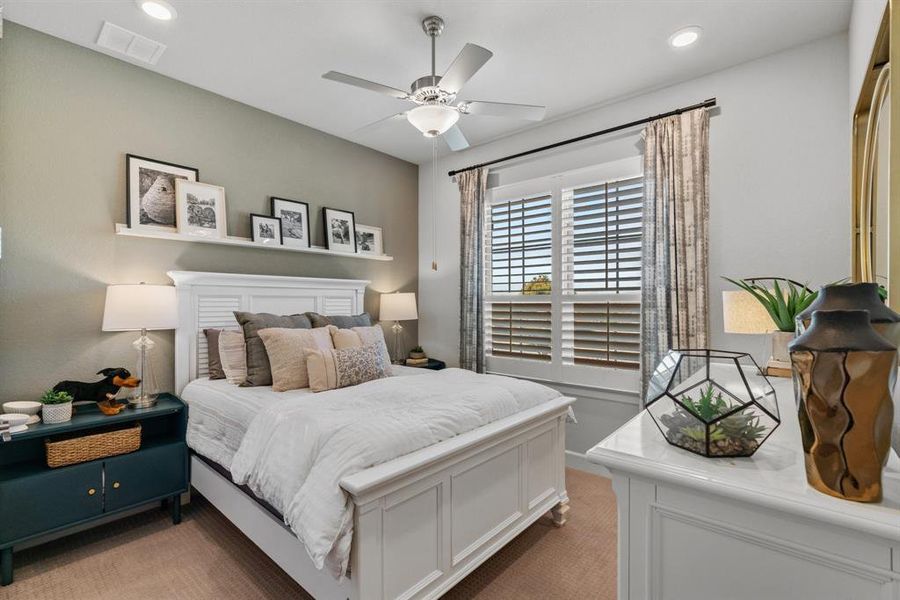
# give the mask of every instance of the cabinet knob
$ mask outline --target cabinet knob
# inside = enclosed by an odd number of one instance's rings
[[[120,487],[121,483],[117,481],[115,482],[114,482],[112,487],[115,489],[121,488]]]
[[[88,495],[92,496],[95,495],[96,491],[96,489],[94,488],[90,488],[88,491]]]

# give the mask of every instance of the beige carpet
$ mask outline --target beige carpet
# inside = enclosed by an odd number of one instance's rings
[[[72,600],[87,599],[130,600],[177,599],[305,599],[310,597],[207,502],[195,494],[193,503],[185,507],[183,524],[173,527],[163,511],[152,511],[15,553],[15,583],[0,589],[0,600]],[[547,516],[538,521],[444,596],[448,599],[591,599],[602,600],[615,598],[616,568],[616,506],[609,480],[571,469],[567,471],[567,485],[571,500],[568,525],[556,529]]]

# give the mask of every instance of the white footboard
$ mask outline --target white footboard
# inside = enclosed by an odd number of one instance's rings
[[[431,599],[441,595],[551,508],[557,525],[564,524],[568,499],[565,486],[565,416],[572,399],[564,398],[346,478],[342,483],[357,505],[353,542],[351,583],[357,600]]]

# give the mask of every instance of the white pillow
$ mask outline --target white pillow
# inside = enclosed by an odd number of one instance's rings
[[[241,385],[246,380],[247,374],[246,349],[243,332],[224,330],[219,334],[219,352],[225,379],[230,383]]]
[[[391,375],[391,361],[384,337],[383,328],[379,325],[367,326],[354,327],[350,329],[340,329],[334,326],[328,326],[332,336],[333,345],[335,349],[340,349],[369,346],[374,345],[378,347],[381,354],[387,375]]]

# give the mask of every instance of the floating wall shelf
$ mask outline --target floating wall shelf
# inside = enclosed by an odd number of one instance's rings
[[[313,246],[309,248],[303,248],[279,245],[269,245],[257,243],[248,238],[229,236],[224,238],[202,237],[172,232],[158,231],[134,230],[123,224],[116,224],[116,234],[122,236],[169,240],[175,241],[214,244],[243,247],[258,249],[307,253],[340,257],[382,261],[393,261],[393,256],[355,253],[357,254],[328,250],[327,248]]]

